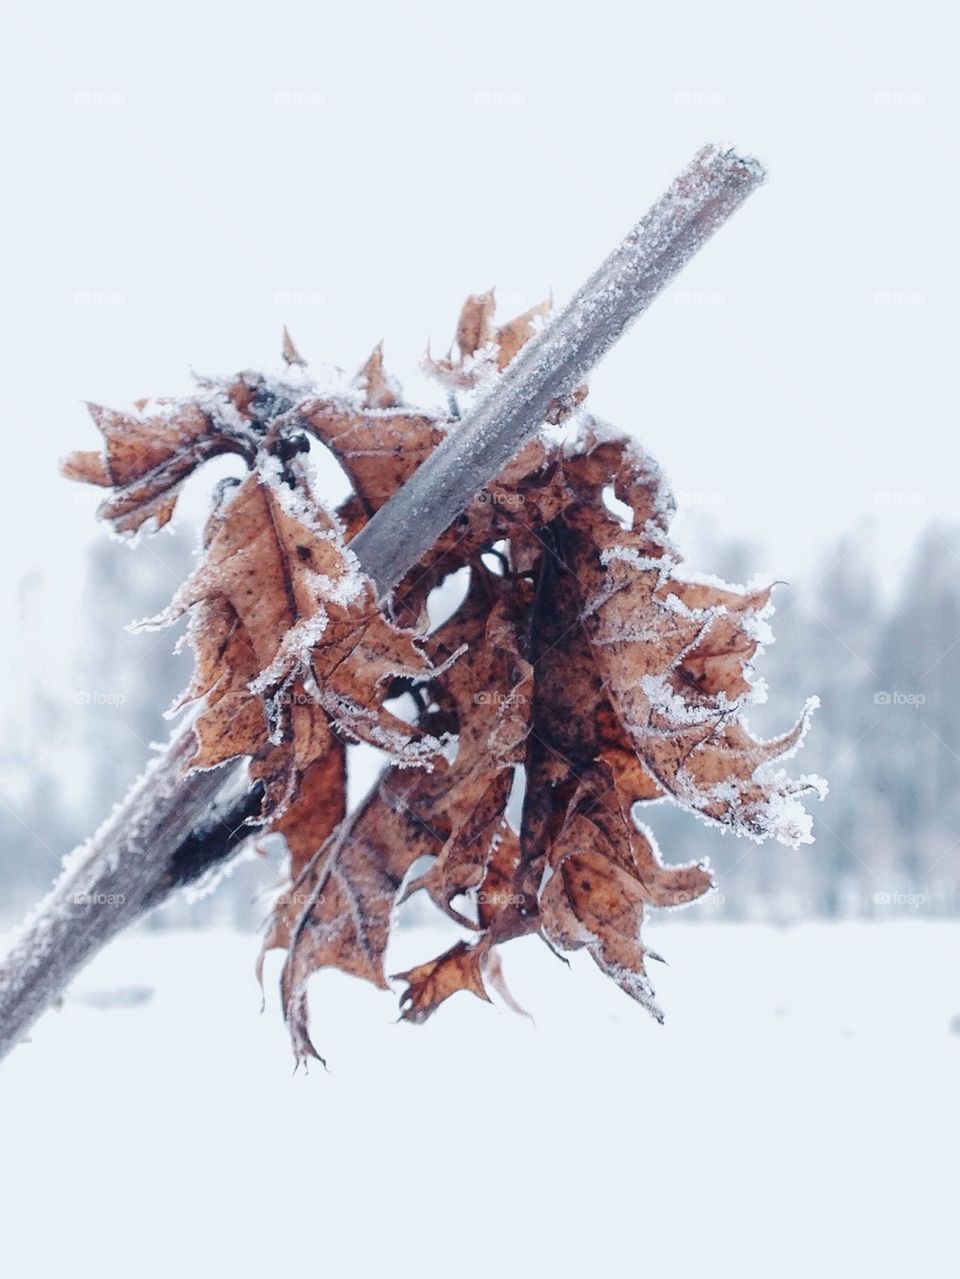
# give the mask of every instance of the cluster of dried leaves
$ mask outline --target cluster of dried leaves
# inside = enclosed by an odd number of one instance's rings
[[[665,798],[738,832],[795,844],[808,840],[808,821],[796,797],[815,780],[790,780],[773,766],[801,740],[807,713],[784,737],[764,743],[751,736],[740,714],[751,696],[750,665],[762,636],[770,589],[747,593],[683,575],[666,531],[673,503],[654,463],[636,444],[585,415],[532,441],[446,532],[381,608],[349,547],[349,540],[457,424],[457,417],[405,406],[377,347],[349,389],[323,396],[295,369],[283,380],[245,373],[227,381],[203,380],[193,399],[138,403],[130,414],[92,407],[105,450],[72,454],[63,465],[67,476],[111,489],[99,513],[120,533],[161,526],[171,518],[182,484],[200,463],[221,453],[239,454],[249,467],[244,480],[221,483],[198,566],[158,623],[188,614],[196,671],[182,703],[195,705],[196,768],[248,756],[251,779],[264,785],[262,821],[288,844],[291,882],[274,910],[264,948],[286,948],[281,994],[298,1058],[316,1054],[307,1031],[306,983],[315,970],[330,965],[387,988],[384,958],[398,895],[422,891],[469,931],[469,939],[403,974],[402,1016],[420,1022],[456,990],[507,998],[496,948],[513,938],[538,932],[557,951],[586,948],[602,970],[658,1017],[640,931],[646,908],[688,904],[713,886],[704,865],[662,865],[650,833],[635,818],[636,806]],[[468,299],[458,323],[455,353],[426,366],[452,393],[469,395],[502,370],[534,329],[541,306],[497,329],[492,293]],[[345,811],[346,745],[360,740],[386,750],[391,760],[371,794],[350,816]],[[331,451],[353,484],[350,498],[333,514],[314,497],[306,454],[312,437]],[[466,566],[470,588],[454,615],[431,632],[425,606],[433,588]],[[520,777],[524,783],[521,819],[511,826],[505,812]],[[285,334],[287,365],[303,363]]]

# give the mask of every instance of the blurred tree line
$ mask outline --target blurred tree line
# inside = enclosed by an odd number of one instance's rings
[[[73,629],[66,618],[65,662],[58,663],[43,651],[43,626],[34,602],[44,585],[35,575],[21,583],[19,621],[23,636],[25,677],[8,717],[0,748],[0,925],[15,922],[43,893],[59,869],[59,859],[95,830],[150,761],[153,743],[164,743],[175,726],[163,717],[190,680],[191,656],[174,650],[185,626],[131,633],[129,623],[157,615],[193,568],[194,531],[188,529],[141,539],[134,549],[106,536],[92,544]],[[262,919],[268,907],[262,896],[276,875],[250,864],[238,866],[228,889],[191,903],[179,898],[151,917],[151,926],[226,923],[247,926]]]
[[[874,574],[868,539],[855,533],[837,543],[809,579],[776,589],[775,643],[756,665],[772,692],[749,716],[755,728],[770,737],[786,728],[807,697],[816,692],[822,701],[802,752],[790,763],[791,771],[821,773],[831,782],[827,800],[812,804],[816,842],[797,851],[737,840],[661,803],[639,815],[652,827],[667,862],[709,857],[718,874],[719,894],[687,917],[788,919],[815,917],[957,914],[960,904],[960,529],[934,525],[922,536],[896,598],[885,597]],[[38,898],[56,872],[60,857],[101,823],[149,759],[151,742],[165,739],[171,728],[161,715],[188,682],[190,655],[174,653],[176,631],[129,633],[128,621],[158,613],[192,567],[192,533],[143,540],[135,554],[113,540],[98,541],[91,550],[77,618],[83,637],[63,646],[74,655],[51,676],[49,662],[28,663],[0,741],[0,923],[9,924]],[[152,925],[222,923],[251,927],[264,917],[279,863],[248,860],[203,901],[171,903]],[[709,536],[709,545],[690,559],[740,583],[753,575],[749,548]],[[36,578],[22,582],[20,623],[26,651],[34,644]]]

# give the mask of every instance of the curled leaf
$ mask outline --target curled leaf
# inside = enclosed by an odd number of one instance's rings
[[[459,990],[517,1007],[504,984],[499,947],[535,932],[556,952],[585,949],[603,972],[659,1019],[641,931],[650,911],[689,905],[713,886],[705,864],[665,862],[641,817],[647,804],[664,799],[741,835],[796,845],[811,837],[800,796],[819,787],[817,778],[789,778],[781,764],[800,745],[813,702],[789,731],[769,742],[752,736],[745,717],[755,694],[753,667],[768,637],[771,588],[743,589],[687,573],[669,535],[674,502],[658,466],[635,441],[582,412],[583,387],[549,406],[548,423],[571,423],[531,439],[457,518],[381,607],[348,542],[457,426],[456,403],[448,414],[407,407],[377,345],[350,386],[321,391],[308,382],[303,359],[284,330],[283,360],[299,367],[293,383],[256,374],[202,381],[194,399],[141,403],[128,415],[92,409],[104,439],[103,453],[74,453],[63,465],[68,476],[109,490],[99,513],[121,532],[169,520],[184,480],[210,456],[236,452],[249,468],[245,479],[221,482],[199,564],[157,624],[186,615],[196,666],[182,703],[195,707],[196,768],[247,756],[251,780],[262,783],[262,828],[285,838],[290,874],[269,921],[263,948],[283,947],[282,1003],[298,1058],[317,1056],[309,1030],[308,986],[314,972],[332,967],[387,989],[384,961],[398,898],[421,892],[472,934],[402,975],[401,1015],[419,1023]],[[468,298],[458,320],[454,351],[426,366],[451,392],[474,389],[515,360],[549,307],[543,303],[497,328],[493,291]],[[354,813],[346,813],[347,746],[357,741],[382,749],[387,764],[376,786]],[[333,453],[353,488],[337,514],[316,499],[306,451]],[[466,568],[470,583],[462,605],[436,630],[429,623],[432,590]]]

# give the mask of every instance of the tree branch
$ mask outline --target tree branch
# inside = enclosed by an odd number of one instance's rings
[[[547,417],[550,406],[567,398],[635,318],[667,287],[690,258],[765,178],[757,161],[717,147],[705,147],[576,294],[523,349],[483,399],[467,414],[399,492],[375,514],[351,544],[382,598],[416,564],[474,496],[494,477]],[[257,810],[252,791],[231,799],[218,824],[209,814],[218,796],[238,774],[236,766],[186,774],[183,765],[195,749],[192,729],[172,741],[91,840],[70,857],[63,874],[26,924],[0,970],[0,1059],[23,1038],[36,1018],[58,998],[83,964],[116,934],[203,870],[230,855],[250,830],[241,824]]]
[[[180,848],[224,784],[224,769],[184,774],[183,765],[195,749],[194,733],[189,729],[174,739],[163,756],[158,756],[91,840],[73,853],[59,879],[27,923],[0,971],[0,1059],[20,1040],[40,1013],[60,996],[75,974],[108,940],[143,913]]]
[[[765,172],[757,160],[709,145],[701,150],[649,212],[637,223],[564,308],[553,313],[544,328],[525,345],[483,399],[453,429],[398,493],[371,518],[350,545],[384,597],[434,544],[474,496],[497,475],[546,419],[550,406],[567,398],[624,332],[668,286],[694,254],[764,180]]]

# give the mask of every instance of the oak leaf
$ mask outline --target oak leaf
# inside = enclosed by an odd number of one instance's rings
[[[408,407],[378,345],[351,383],[319,390],[286,331],[282,353],[294,382],[253,373],[203,381],[192,399],[141,403],[128,415],[94,409],[104,452],[72,454],[63,467],[69,476],[111,489],[99,513],[122,533],[167,522],[186,477],[217,453],[235,452],[249,468],[245,479],[221,483],[198,566],[157,623],[186,615],[196,669],[182,704],[195,707],[196,768],[243,756],[264,793],[259,823],[286,841],[290,873],[269,921],[263,949],[284,948],[281,997],[297,1059],[318,1055],[309,1034],[308,987],[312,974],[329,966],[388,989],[385,962],[396,906],[420,891],[468,931],[451,949],[400,974],[402,1018],[421,1022],[459,990],[517,1007],[505,984],[499,947],[535,932],[556,952],[586,950],[603,972],[659,1019],[641,927],[650,911],[688,905],[713,887],[705,864],[666,864],[644,819],[645,806],[664,799],[741,835],[796,845],[811,839],[800,796],[820,788],[816,778],[789,779],[779,764],[800,745],[813,701],[793,727],[771,742],[753,737],[744,718],[756,694],[752,665],[767,638],[771,587],[743,589],[687,573],[669,535],[674,502],[657,465],[636,442],[582,411],[583,387],[549,408],[549,423],[472,502],[381,606],[348,543],[457,425],[456,392],[470,392],[515,360],[548,303],[497,327],[493,291],[466,300],[450,355],[425,366],[452,394],[447,413]],[[386,768],[364,803],[346,813],[347,745],[359,740],[384,751]],[[336,513],[317,500],[306,452],[332,453],[353,490]],[[439,628],[430,626],[431,592],[460,569],[470,577],[464,602]]]

